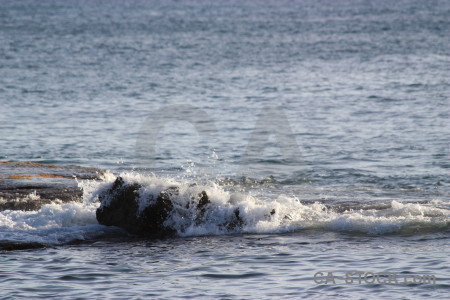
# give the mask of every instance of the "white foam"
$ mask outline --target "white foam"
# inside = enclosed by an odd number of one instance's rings
[[[175,208],[165,224],[175,229],[180,236],[211,235],[234,233],[277,233],[307,229],[321,229],[325,230],[359,232],[369,234],[380,234],[400,232],[420,232],[424,230],[449,230],[450,204],[442,201],[431,201],[427,204],[392,202],[388,209],[349,210],[341,213],[329,208],[322,203],[305,204],[295,197],[281,195],[273,199],[266,199],[248,194],[229,191],[215,182],[206,182],[202,184],[149,175],[134,173],[124,173],[120,175],[128,184],[137,183],[143,186],[139,193],[139,207],[143,209],[162,191],[172,187],[178,188],[178,194],[170,195]],[[69,242],[75,239],[85,239],[103,235],[116,229],[99,225],[96,219],[96,210],[99,205],[98,196],[110,188],[116,177],[112,174],[106,174],[103,182],[83,181],[79,183],[84,192],[83,202],[66,203],[56,202],[42,206],[39,211],[14,211],[8,210],[0,212],[0,240],[49,243],[56,244]],[[202,191],[206,192],[211,203],[207,205],[203,216],[200,216],[196,205]],[[224,226],[234,220],[237,209],[243,222],[243,227]]]
[[[178,187],[179,193],[171,196],[174,206],[174,210],[165,224],[175,229],[181,236],[222,234],[234,232],[251,233],[276,233],[315,228],[338,231],[352,231],[370,234],[382,234],[389,233],[427,230],[431,228],[448,228],[450,212],[448,205],[444,208],[441,202],[439,209],[435,201],[427,204],[391,202],[391,207],[386,209],[378,209],[337,212],[321,203],[305,204],[295,197],[290,197],[282,195],[274,199],[261,199],[252,195],[226,191],[223,187],[211,182],[203,184],[195,184],[177,181],[172,178],[162,178],[154,175],[146,176],[139,174],[126,173],[121,175],[127,183],[137,183],[143,186],[140,192],[140,207],[142,208],[149,204],[147,199],[155,199],[159,192],[170,187]],[[199,199],[198,195],[205,190],[211,202],[208,206],[203,217],[199,219],[196,205],[187,206],[192,199]],[[243,227],[228,228],[223,225],[234,220],[235,210],[239,210],[239,216],[245,222]],[[276,211],[272,216],[272,210]]]
[[[78,184],[84,188],[84,202],[79,202],[63,203],[57,200],[49,204],[43,205],[39,210],[35,211],[6,210],[0,212],[0,241],[33,242],[38,242],[48,244],[57,244],[66,243],[75,240],[82,240],[98,236],[115,229],[106,227],[98,224],[95,213],[99,203],[93,200],[94,194],[104,188],[105,182],[86,181],[82,181]],[[38,200],[39,196],[34,193],[25,198],[28,200]],[[112,176],[105,178],[106,182],[111,180]]]

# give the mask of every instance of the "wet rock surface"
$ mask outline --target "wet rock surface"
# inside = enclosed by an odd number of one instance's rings
[[[126,184],[121,177],[117,177],[111,188],[98,197],[102,205],[97,209],[96,216],[99,223],[108,226],[117,226],[122,228],[133,234],[150,237],[160,237],[173,234],[175,232],[170,228],[165,226],[164,224],[173,208],[173,205],[170,197],[178,192],[176,188],[163,191],[154,199],[149,199],[150,204],[141,211],[139,209],[139,189],[142,187],[138,184]]]
[[[37,210],[43,205],[56,200],[64,202],[81,201],[82,192],[78,185],[77,180],[99,180],[104,172],[100,169],[75,166],[68,166],[50,165],[28,162],[8,162],[0,161],[0,211],[7,210]]]
[[[46,247],[46,245],[41,243],[35,242],[18,242],[0,241],[0,251],[13,251],[22,250],[37,249]]]
[[[126,183],[123,178],[119,176],[110,187],[99,194],[100,206],[96,212],[96,216],[99,223],[103,225],[120,227],[132,234],[145,237],[157,238],[175,235],[177,231],[172,226],[174,221],[170,219],[172,214],[176,214],[178,219],[186,219],[187,224],[197,225],[206,224],[212,224],[217,221],[210,214],[212,210],[216,210],[219,208],[213,205],[205,191],[190,196],[189,202],[177,201],[176,198],[181,195],[178,186],[170,187],[156,194],[141,193],[143,186],[137,183]],[[218,229],[224,229],[232,232],[245,226],[245,221],[242,217],[239,208],[235,208],[228,216],[222,216],[224,220],[216,224]],[[268,216],[275,214],[274,208]],[[141,203],[145,207],[140,207]],[[186,194],[180,196],[186,197]]]

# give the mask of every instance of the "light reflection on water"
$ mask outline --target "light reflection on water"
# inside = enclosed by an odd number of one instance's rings
[[[400,297],[423,296],[430,293],[434,299],[444,298],[450,286],[448,280],[448,270],[443,266],[448,265],[448,257],[445,252],[446,239],[443,233],[425,236],[400,236],[369,237],[360,235],[312,231],[275,235],[240,235],[182,238],[153,241],[127,238],[103,240],[32,251],[22,251],[2,254],[1,286],[4,296],[46,297],[51,295],[61,297],[118,297],[149,296],[166,299],[175,297],[192,298],[212,297],[217,298],[224,297],[233,299],[283,297],[291,295],[317,297],[331,296],[336,297],[358,297],[365,293],[372,293],[378,297],[388,297],[395,295]],[[312,276],[319,271],[342,275],[348,271],[377,272],[398,272],[401,279],[402,274],[431,274],[437,277],[436,285],[395,285],[347,284],[337,281],[336,285],[316,284]],[[13,275],[7,270],[15,270]]]
[[[232,187],[268,200],[285,193],[308,203],[319,201],[332,204],[351,203],[352,209],[382,201],[431,203],[435,199],[445,207],[450,195],[449,100],[449,6],[447,1],[360,2],[350,1],[279,1],[263,5],[256,1],[222,3],[207,1],[137,1],[132,3],[88,1],[62,2],[0,1],[0,159],[58,164],[78,164],[109,169],[115,172],[137,168],[146,174],[151,171],[173,178],[230,182]],[[42,249],[0,253],[0,295],[8,297],[106,297],[131,298],[137,295],[152,298],[291,298],[301,295],[319,298],[446,298],[449,289],[448,230],[440,233],[374,236],[328,231],[300,231],[292,234],[215,236],[146,241],[119,236],[115,239],[104,237],[79,244],[52,246]],[[137,162],[135,152],[139,131],[153,112],[179,104],[188,104],[201,109],[212,119],[217,129],[214,136],[202,139],[191,124],[177,122],[162,130],[156,142],[156,167],[150,170]],[[240,164],[262,107],[273,105],[282,107],[300,151],[302,165],[279,159],[276,152],[258,152],[246,166]],[[439,278],[437,286],[317,285],[311,280],[315,271],[348,271],[392,271],[434,274]],[[169,112],[174,119],[183,119],[183,115]],[[31,241],[39,235],[31,230]],[[13,236],[21,232],[6,231]]]

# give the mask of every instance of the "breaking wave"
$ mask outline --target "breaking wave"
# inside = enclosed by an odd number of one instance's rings
[[[360,205],[348,206],[344,210],[336,205],[330,205],[325,202],[306,203],[301,201],[301,195],[293,196],[279,195],[271,199],[236,191],[212,181],[200,183],[137,173],[124,173],[120,175],[126,183],[140,185],[138,204],[141,210],[150,204],[148,199],[153,199],[161,192],[170,188],[177,188],[178,192],[170,197],[174,208],[164,224],[174,230],[180,236],[215,235],[235,233],[277,233],[292,232],[310,229],[317,229],[326,231],[353,232],[370,235],[396,234],[408,234],[449,231],[450,227],[450,208],[447,202],[432,200],[426,203],[409,203],[394,201],[365,207]],[[83,202],[63,203],[56,202],[42,206],[39,211],[17,211],[7,210],[0,212],[0,242],[8,241],[21,242],[36,242],[46,244],[62,244],[77,240],[95,239],[121,230],[116,228],[99,225],[96,219],[96,210],[99,206],[98,196],[111,187],[116,177],[112,174],[106,174],[103,182],[83,181],[79,185],[84,190]],[[210,202],[200,218],[195,206],[187,204],[197,199],[202,190],[206,192]],[[242,225],[232,227],[226,226],[236,214],[237,210],[242,221]]]

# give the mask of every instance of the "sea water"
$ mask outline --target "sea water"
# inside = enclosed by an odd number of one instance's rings
[[[449,254],[450,178],[450,78],[450,4],[446,1],[51,1],[0,1],[0,160],[93,166],[107,170],[101,182],[78,181],[84,193],[82,203],[51,203],[36,211],[0,211],[0,241],[45,243],[42,249],[5,252],[0,253],[0,294],[2,298],[220,298],[227,299],[270,298],[445,299],[450,292]],[[175,185],[180,191],[174,202],[180,207],[201,191],[206,191],[212,204],[204,223],[194,223],[193,211],[176,209],[167,222],[178,236],[154,241],[131,236],[119,228],[98,225],[95,215],[99,193],[110,186],[118,174],[127,182],[141,184],[141,200]],[[220,226],[238,208],[246,225],[228,230]]]

